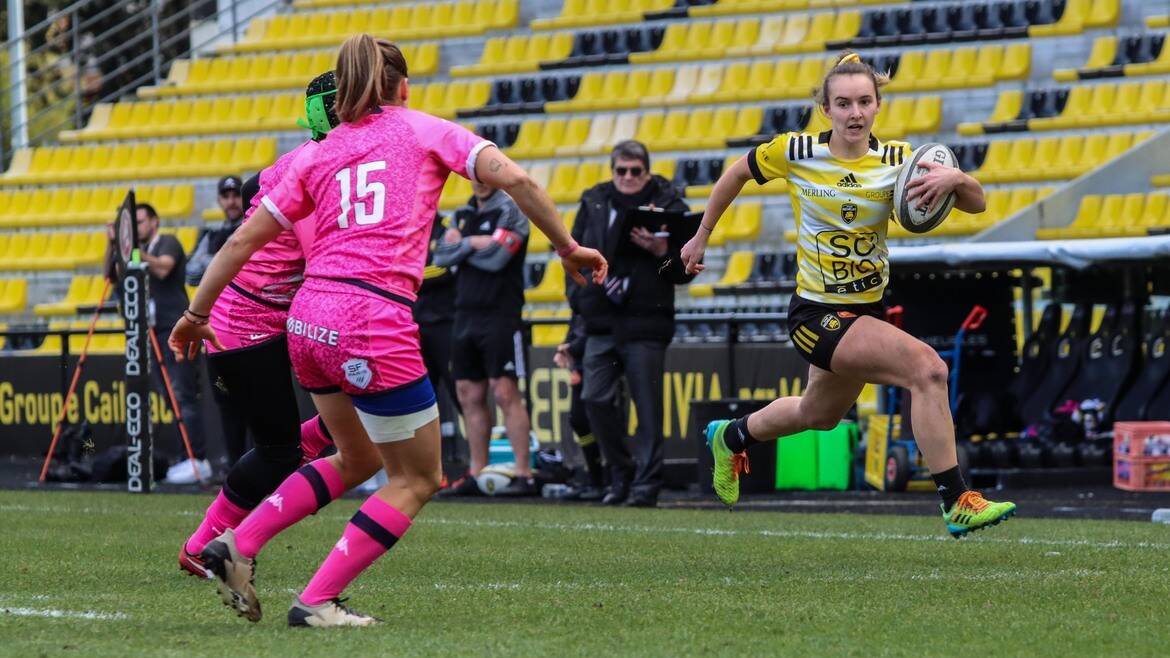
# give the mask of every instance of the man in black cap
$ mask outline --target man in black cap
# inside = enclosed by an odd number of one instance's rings
[[[242,224],[244,211],[241,194],[242,182],[238,176],[228,175],[220,179],[217,186],[218,203],[224,214],[224,222],[219,229],[204,229],[187,263],[186,276],[187,285],[198,286],[205,271],[214,256],[234,231]]]
[[[221,178],[217,185],[218,203],[225,216],[223,224],[217,229],[204,229],[186,263],[186,285],[198,286],[206,269],[215,255],[231,235],[242,223],[244,216],[244,208],[242,196],[243,183],[238,176],[228,175]],[[221,419],[229,468],[247,452],[247,429],[241,415],[223,412]],[[229,404],[226,393],[213,385],[211,392],[222,410]]]

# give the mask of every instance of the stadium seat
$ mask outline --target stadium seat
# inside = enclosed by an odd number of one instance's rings
[[[970,173],[982,182],[989,183],[1034,180],[1060,180],[1078,176],[1119,156],[1132,147],[1148,139],[1150,131],[1136,133],[1120,132],[1107,134],[1093,133],[1086,136],[1072,135],[1062,137],[1022,138],[1011,141],[1002,140],[991,143],[980,169]],[[1082,139],[1079,155],[1073,161],[1062,159],[1072,157],[1077,141]],[[1062,148],[1061,140],[1072,140],[1073,144]]]
[[[570,327],[568,322],[572,312],[568,309],[536,309],[527,314],[528,319],[564,319],[564,323],[556,324],[533,324],[532,329],[532,346],[537,347],[554,347],[563,343]]]
[[[715,284],[699,283],[692,283],[687,288],[688,294],[692,297],[713,297],[715,286],[726,287],[733,286],[746,282],[752,273],[754,257],[754,251],[735,251],[729,256],[725,270],[720,280]]]
[[[565,0],[560,15],[552,18],[544,18],[531,21],[530,26],[532,30],[544,30],[577,27],[588,27],[608,24],[632,22],[642,20],[645,13],[666,10],[674,4],[674,0]]]
[[[38,316],[49,316],[72,315],[76,313],[78,305],[94,305],[101,301],[101,295],[106,283],[102,275],[76,275],[72,280],[64,298],[58,302],[38,304],[34,305],[34,314]]]
[[[1166,192],[1115,194],[1102,196],[1098,195],[1087,195],[1083,197],[1073,222],[1064,227],[1042,228],[1037,230],[1037,239],[1067,239],[1109,237],[1138,237],[1148,235],[1148,229],[1170,227],[1168,197]]]
[[[13,314],[22,313],[27,305],[28,297],[28,283],[26,278],[9,278],[0,280],[0,314]]]
[[[546,265],[542,279],[538,285],[525,291],[525,302],[530,303],[561,303],[565,301],[565,273],[560,259],[551,259]]]
[[[308,13],[296,12],[252,19],[243,39],[236,43],[220,46],[220,52],[231,53],[261,52],[272,50],[335,47],[354,32],[367,31],[401,41],[480,34],[489,30],[515,27],[519,13],[518,0],[477,0],[474,5],[464,2],[445,2],[395,6],[392,10],[373,10],[369,14],[347,10],[324,11]]]
[[[1081,33],[1087,28],[1099,28],[1116,26],[1120,11],[1120,0],[1068,0],[1058,21],[1052,24],[1031,26],[1028,30],[1029,36],[1034,37],[1071,35]]]

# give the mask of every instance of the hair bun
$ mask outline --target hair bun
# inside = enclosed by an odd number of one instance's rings
[[[854,63],[861,63],[861,58],[859,54],[855,53],[849,53],[841,58],[837,63],[838,66],[845,64]]]

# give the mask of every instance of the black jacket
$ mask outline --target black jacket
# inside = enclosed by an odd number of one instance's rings
[[[447,268],[434,265],[433,261],[435,252],[449,226],[437,213],[432,228],[423,279],[414,308],[414,317],[419,326],[453,321],[455,310],[455,273]]]
[[[572,231],[573,238],[581,245],[599,249],[609,262],[609,278],[629,277],[629,288],[619,306],[607,296],[604,288],[591,282],[583,289],[570,280],[565,283],[572,310],[584,318],[586,332],[590,335],[613,335],[620,341],[643,340],[669,342],[674,335],[674,286],[688,283],[695,277],[685,273],[677,245],[673,245],[664,258],[658,258],[636,246],[630,245],[628,234],[622,235],[622,217],[616,217],[611,227],[609,220],[616,188],[611,181],[596,185],[583,193]],[[649,181],[651,202],[656,207],[671,211],[689,211],[677,188],[665,178],[656,175]]]

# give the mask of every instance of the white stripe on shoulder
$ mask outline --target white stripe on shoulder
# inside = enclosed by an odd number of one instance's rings
[[[491,140],[483,140],[474,146],[468,154],[466,164],[466,169],[469,179],[473,182],[479,183],[480,182],[475,173],[476,162],[479,154],[482,150],[490,146],[496,146]]]
[[[292,224],[269,197],[267,194],[262,199],[262,203],[274,217],[278,223],[286,229],[292,230]]]

